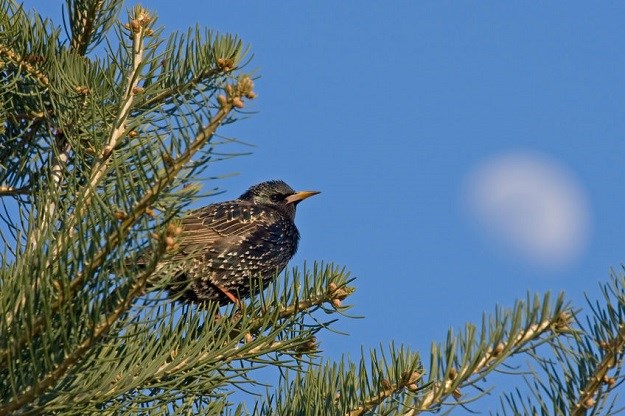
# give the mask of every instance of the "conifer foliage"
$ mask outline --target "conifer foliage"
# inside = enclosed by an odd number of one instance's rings
[[[509,309],[498,308],[478,326],[470,324],[433,346],[426,360],[403,346],[388,345],[361,355],[360,360],[327,361],[321,357],[317,337],[350,309],[344,302],[354,290],[349,273],[339,265],[316,263],[290,270],[241,305],[196,307],[170,298],[166,289],[178,266],[164,261],[176,250],[180,215],[197,194],[200,176],[213,162],[233,156],[232,141],[217,131],[236,120],[256,96],[252,74],[246,72],[250,52],[238,37],[195,28],[165,36],[154,11],[138,6],[125,10],[120,0],[66,0],[64,26],[46,19],[11,0],[0,0],[0,346],[0,414],[200,414],[321,415],[408,414],[479,406],[479,399],[488,389],[484,377],[517,355],[535,363],[516,392],[502,396],[501,414],[609,414],[614,411],[614,389],[624,380],[620,372],[625,336],[625,299],[623,275],[615,275],[604,289],[605,299],[591,304],[591,314],[581,320],[561,297],[529,296]],[[269,389],[259,388],[258,367],[277,368]]]

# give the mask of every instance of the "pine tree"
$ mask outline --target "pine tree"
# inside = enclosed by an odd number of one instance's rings
[[[515,392],[502,396],[500,413],[557,415],[615,414],[615,388],[624,380],[621,373],[625,333],[625,277],[615,274],[603,288],[604,299],[590,303],[590,314],[584,314],[559,297],[530,295],[509,309],[497,308],[494,313],[433,345],[426,361],[406,347],[390,345],[363,354],[360,360],[323,361],[315,337],[350,309],[344,302],[355,289],[347,269],[328,263],[291,269],[240,306],[198,308],[169,298],[166,288],[176,272],[176,264],[163,262],[176,249],[177,219],[198,194],[200,174],[214,161],[234,156],[227,146],[234,141],[216,132],[236,120],[255,96],[253,74],[245,72],[249,51],[238,37],[196,28],[166,37],[156,25],[156,14],[138,6],[129,10],[124,24],[121,0],[67,0],[66,31],[33,12],[27,13],[14,0],[0,0],[0,184],[2,252],[0,274],[0,414],[205,414],[314,415],[415,414],[463,407],[477,409],[480,398],[490,390],[485,377],[493,371],[511,371],[523,376]],[[276,368],[274,384],[252,409],[236,402],[232,392],[253,390],[259,382],[257,368]],[[510,369],[514,357],[530,364]],[[140,256],[146,267],[134,266]]]

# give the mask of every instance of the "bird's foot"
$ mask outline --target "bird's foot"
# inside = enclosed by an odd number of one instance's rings
[[[225,288],[219,285],[215,284],[215,287],[220,291],[233,303],[239,308],[241,307],[241,303],[239,299],[229,291]]]

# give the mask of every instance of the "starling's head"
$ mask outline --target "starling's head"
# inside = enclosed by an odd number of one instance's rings
[[[318,194],[318,191],[294,191],[291,187],[281,180],[271,180],[253,186],[240,196],[240,199],[250,201],[256,204],[268,205],[285,212],[293,219],[295,214],[295,207],[301,201],[311,196]]]

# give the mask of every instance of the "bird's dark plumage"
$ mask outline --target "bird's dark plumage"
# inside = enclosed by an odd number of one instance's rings
[[[177,289],[175,284],[171,290],[183,300],[199,303],[217,301],[222,305],[242,297],[248,296],[250,291],[249,283],[250,277],[260,277],[264,280],[268,280],[284,269],[290,259],[296,252],[300,236],[294,222],[296,206],[301,200],[318,193],[312,191],[296,192],[283,181],[274,180],[261,183],[252,187],[235,200],[213,204],[190,212],[182,219],[182,233],[179,240],[180,250],[174,258],[181,258],[193,253],[185,262],[177,280],[190,282],[183,290]]]

